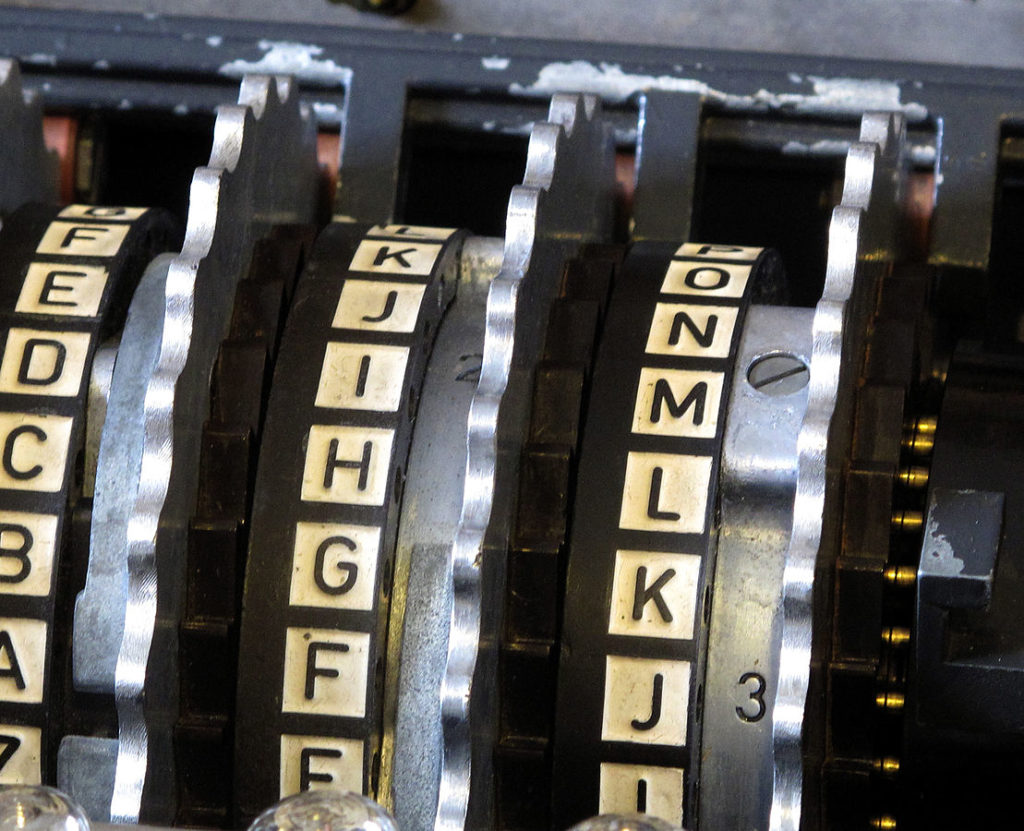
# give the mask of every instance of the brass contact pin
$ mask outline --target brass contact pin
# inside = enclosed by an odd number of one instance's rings
[[[923,527],[924,521],[923,513],[919,511],[904,511],[897,511],[893,514],[891,522],[894,530],[905,532],[913,532],[918,531]]]
[[[925,456],[931,453],[934,447],[934,437],[937,426],[937,419],[933,417],[922,417],[914,420],[905,434],[903,440],[903,446],[915,455]]]
[[[916,570],[908,566],[889,566],[884,569],[883,575],[884,579],[891,584],[903,588],[913,586],[916,581]]]
[[[929,469],[923,466],[911,465],[901,469],[898,474],[899,482],[906,487],[916,489],[922,489],[928,486],[929,474]]]
[[[895,757],[882,757],[875,760],[873,764],[875,771],[887,776],[894,776],[899,773],[900,767],[900,760]]]
[[[870,825],[871,829],[878,829],[881,831],[894,831],[897,827],[896,819],[888,815],[872,818]]]
[[[894,648],[901,648],[910,643],[911,633],[907,627],[889,627],[882,631],[882,642]]]
[[[877,706],[881,709],[893,711],[898,711],[902,710],[905,704],[905,697],[902,693],[893,691],[877,692],[875,700]]]

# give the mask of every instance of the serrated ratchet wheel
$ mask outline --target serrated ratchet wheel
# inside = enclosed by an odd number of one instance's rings
[[[240,827],[283,797],[332,785],[374,797],[407,829],[562,829],[596,814],[650,814],[679,827],[796,829],[828,768],[829,710],[818,690],[843,685],[847,665],[822,665],[830,646],[814,592],[836,586],[829,603],[877,636],[883,622],[856,608],[845,575],[857,553],[838,520],[870,470],[901,464],[899,447],[872,451],[852,426],[885,395],[908,401],[915,379],[887,375],[873,355],[889,345],[893,288],[917,285],[896,263],[906,158],[902,116],[867,114],[847,157],[842,201],[833,213],[824,291],[815,309],[788,307],[785,271],[772,249],[661,238],[612,246],[613,134],[594,97],[558,95],[530,135],[525,177],[510,195],[505,238],[478,238],[466,230],[340,219],[318,228],[314,122],[287,79],[247,76],[236,104],[218,109],[210,164],[195,171],[182,239],[168,214],[139,207],[51,205],[53,172],[13,66],[5,64],[1,105],[27,156],[0,172],[0,316],[0,783],[59,783],[98,821]],[[918,307],[905,306],[896,317],[913,322]]]

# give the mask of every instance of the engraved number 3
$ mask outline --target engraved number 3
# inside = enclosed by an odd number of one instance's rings
[[[758,673],[752,672],[745,672],[739,679],[738,684],[745,687],[748,694],[749,701],[743,705],[735,708],[738,716],[742,721],[751,723],[760,721],[764,717],[766,710],[764,699],[766,684],[764,677]],[[752,690],[749,685],[751,681],[756,685]]]

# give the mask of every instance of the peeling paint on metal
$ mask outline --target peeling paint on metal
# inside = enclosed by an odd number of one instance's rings
[[[851,142],[842,140],[827,139],[817,141],[810,144],[793,140],[787,141],[783,146],[782,151],[783,155],[803,155],[816,156],[823,155],[827,156],[844,155],[848,152]]]
[[[921,571],[930,575],[938,575],[953,576],[961,574],[966,566],[964,560],[956,557],[953,547],[945,535],[940,530],[934,518],[929,517],[925,532],[925,543],[922,556]]]
[[[923,120],[928,116],[926,107],[916,102],[902,103],[900,84],[880,79],[830,78],[811,76],[801,79],[802,85],[812,87],[808,93],[778,93],[763,89],[744,95],[721,91],[700,80],[668,75],[655,76],[625,72],[619,64],[603,63],[596,65],[586,61],[552,62],[541,69],[536,80],[529,85],[513,84],[509,88],[512,93],[545,96],[568,90],[597,94],[608,102],[624,102],[634,95],[649,90],[657,90],[698,94],[728,109],[782,111],[828,115],[857,115],[869,110],[894,110],[903,112],[911,123]]]
[[[92,65],[93,69],[100,71],[105,71],[110,69],[110,62],[104,59],[96,60]]]
[[[319,58],[323,51],[321,46],[287,41],[275,41],[263,40],[258,43],[259,49],[265,53],[259,61],[236,60],[223,64],[218,70],[220,74],[238,79],[247,73],[286,74],[294,76],[301,81],[311,82],[327,86],[349,86],[352,76],[352,68],[340,66],[332,60]]]
[[[218,35],[211,35],[206,38],[207,45],[213,48],[216,48],[221,46],[223,42],[223,37]]]
[[[495,55],[481,58],[482,67],[486,70],[501,71],[507,70],[510,64],[510,58]]]
[[[843,156],[848,152],[851,142],[839,139],[824,139],[809,144],[794,140],[787,141],[781,148],[782,155],[801,156],[824,156],[828,157]],[[909,147],[911,162],[918,167],[929,167],[934,166],[936,159],[936,152],[933,146],[926,144],[916,144]]]
[[[190,111],[188,105],[184,103],[179,103],[173,107],[173,113],[180,116],[188,115]]]
[[[57,66],[57,55],[40,53],[33,53],[21,59],[26,63],[36,65]]]

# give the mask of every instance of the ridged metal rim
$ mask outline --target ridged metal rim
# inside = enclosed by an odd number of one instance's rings
[[[792,531],[785,561],[782,590],[782,630],[777,684],[772,711],[774,777],[770,823],[771,831],[799,831],[803,793],[803,722],[811,670],[814,578],[823,541],[823,524],[828,498],[826,472],[830,455],[830,435],[839,397],[850,392],[841,383],[861,353],[851,341],[858,339],[846,324],[869,279],[861,275],[862,263],[884,257],[892,248],[900,214],[899,203],[902,198],[906,135],[904,115],[886,112],[863,115],[859,142],[852,144],[847,155],[841,204],[834,209],[830,226],[825,286],[814,313],[808,403],[797,441],[798,467]]]
[[[499,419],[516,349],[517,309],[524,280],[540,278],[530,273],[535,244],[541,235],[563,232],[567,238],[587,239],[589,230],[601,226],[596,217],[590,217],[593,187],[582,186],[576,213],[584,216],[568,221],[567,202],[582,168],[575,160],[593,149],[598,128],[599,103],[595,97],[559,94],[552,98],[547,121],[534,124],[530,134],[524,182],[512,189],[508,209],[502,265],[488,292],[483,360],[479,382],[470,406],[466,443],[467,453],[461,512],[451,551],[452,601],[445,669],[441,689],[443,756],[435,828],[453,830],[465,828],[469,803],[472,752],[470,710],[474,674],[480,652],[482,612],[482,563],[484,540],[492,520],[497,470]],[[600,170],[599,160],[593,160],[594,171]]]
[[[237,104],[218,107],[209,166],[197,168],[192,181],[184,246],[168,268],[161,340],[156,365],[146,385],[142,422],[143,442],[138,491],[127,527],[128,585],[125,624],[116,663],[114,693],[119,725],[118,750],[110,815],[114,822],[138,822],[148,767],[149,733],[144,706],[148,664],[156,626],[158,599],[157,536],[175,462],[176,443],[186,440],[175,427],[177,385],[192,357],[194,341],[207,339],[197,335],[197,285],[202,281],[232,296],[250,253],[238,247],[269,220],[309,221],[316,196],[311,113],[299,104],[290,78],[255,75],[243,78]],[[308,176],[272,176],[269,171],[281,151],[299,159],[304,152],[310,161]],[[297,139],[292,147],[282,148],[281,141]]]

